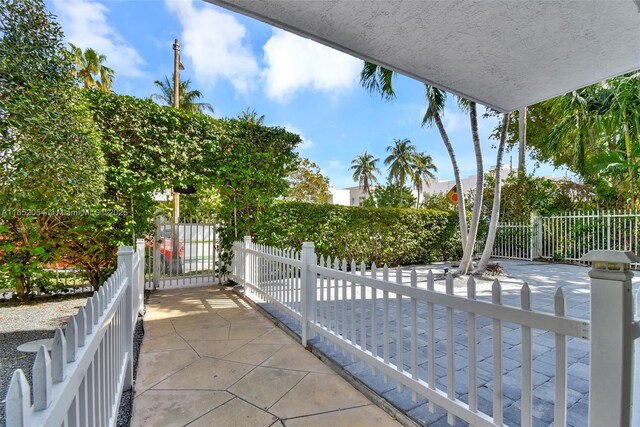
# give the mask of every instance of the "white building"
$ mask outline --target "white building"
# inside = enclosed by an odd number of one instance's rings
[[[360,187],[356,186],[343,189],[330,188],[331,198],[331,204],[337,205],[348,206],[362,206],[363,202],[368,196]]]
[[[424,192],[430,194],[448,193],[451,188],[455,186],[455,180],[441,180],[440,179],[431,182],[429,186],[424,185]],[[475,187],[477,182],[477,175],[472,175],[461,180],[462,186],[465,193],[476,188]],[[503,182],[511,173],[517,173],[517,169],[509,165],[503,165],[501,169],[501,181]],[[492,167],[489,171],[494,171],[496,167]]]

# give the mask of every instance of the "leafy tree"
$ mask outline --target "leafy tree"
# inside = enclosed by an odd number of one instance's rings
[[[397,183],[393,182],[388,182],[387,185],[378,186],[372,190],[371,196],[369,199],[365,199],[364,206],[369,207],[390,208],[388,207],[399,208],[410,208],[415,206],[416,200],[412,193],[410,188],[405,186],[401,186]]]
[[[112,83],[114,76],[114,71],[110,68],[104,65],[107,59],[105,55],[99,54],[92,48],[88,48],[84,50],[70,43],[72,55],[73,55],[74,65],[71,71],[73,75],[79,78],[85,88],[95,88],[108,93],[111,89]]]
[[[414,158],[416,154],[416,149],[409,139],[394,139],[394,145],[386,147],[386,151],[390,154],[385,158],[384,163],[389,169],[389,173],[388,178],[390,182],[397,183],[400,187],[404,187],[408,176],[410,180],[415,178],[414,169]]]
[[[228,249],[235,237],[250,232],[260,212],[277,198],[286,194],[288,186],[286,178],[295,167],[297,158],[294,148],[300,141],[299,137],[280,128],[271,128],[235,119],[219,120],[206,115],[160,106],[149,100],[94,91],[87,91],[94,117],[102,132],[105,156],[108,160],[107,177],[108,183],[104,198],[116,204],[128,214],[115,218],[118,234],[105,235],[105,246],[116,244],[118,240],[130,239],[133,234],[144,234],[152,230],[152,220],[158,206],[150,195],[167,188],[194,186],[197,190],[191,215],[210,217],[213,213],[224,227],[221,231],[222,244]]]
[[[602,201],[605,196],[609,198],[609,207],[637,208],[636,188],[640,183],[640,171],[638,165],[640,154],[640,141],[639,132],[640,124],[640,73],[635,72],[608,80],[532,106],[527,109],[527,144],[534,158],[539,161],[549,161],[555,166],[565,166],[580,176],[581,181],[592,187]],[[517,119],[513,117],[509,124],[508,144],[512,145],[518,140],[519,134]]]
[[[364,153],[359,155],[352,161],[349,169],[353,171],[353,180],[359,184],[359,186],[365,194],[370,194],[371,188],[373,184],[377,183],[377,178],[375,174],[380,172],[379,168],[376,165],[379,159],[374,157],[374,156],[366,151]]]
[[[435,172],[437,172],[437,167],[433,164],[433,160],[431,156],[425,153],[416,153],[413,158],[412,167],[412,180],[417,193],[416,207],[418,207],[420,202],[420,195],[423,189],[423,183],[430,184],[432,179],[435,179]]]
[[[73,210],[90,205],[95,194],[101,192],[104,179],[104,161],[99,148],[99,139],[86,104],[77,89],[75,80],[70,71],[73,65],[71,55],[63,46],[61,29],[39,0],[0,0],[0,149],[0,263],[15,283],[19,298],[27,300],[35,283],[46,275],[42,267],[54,259],[59,246],[57,236],[62,218],[55,213],[60,209]]]
[[[197,101],[204,96],[198,89],[190,90],[191,79],[183,80],[181,78],[179,85],[179,108],[186,111],[203,113],[207,111],[213,113],[214,109],[211,104]],[[154,85],[160,89],[160,93],[152,94],[151,99],[155,101],[158,101],[168,106],[173,106],[174,102],[174,88],[173,79],[169,79],[165,76],[163,81],[158,80],[154,81]]]
[[[504,221],[517,222],[529,222],[531,214],[546,216],[565,213],[570,211],[585,210],[595,210],[599,209],[597,197],[591,187],[567,180],[552,180],[547,178],[528,175],[523,176],[512,174],[506,178],[503,184],[500,216]],[[490,212],[493,203],[495,180],[494,172],[489,172],[485,177],[485,194],[483,212]]]
[[[431,193],[423,193],[423,200],[420,204],[421,208],[429,209],[442,210],[457,210],[456,206],[451,203],[447,198],[445,193],[429,194]]]
[[[318,165],[306,158],[302,158],[298,163],[297,167],[294,171],[290,173],[287,179],[289,184],[287,195],[287,200],[299,201],[322,204],[323,203],[329,203],[332,195],[329,191],[329,179],[322,174]]]

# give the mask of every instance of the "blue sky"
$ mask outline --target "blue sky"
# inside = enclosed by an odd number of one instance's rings
[[[300,155],[316,162],[330,179],[332,186],[339,188],[355,185],[348,169],[351,160],[366,150],[381,159],[380,167],[384,174],[385,149],[396,138],[409,138],[419,150],[432,155],[441,179],[453,179],[450,161],[439,135],[435,129],[422,129],[420,124],[425,108],[423,85],[400,75],[395,82],[397,100],[388,103],[360,88],[359,82],[360,60],[246,17],[225,10],[202,1],[182,0],[150,1],[47,0],[49,10],[57,16],[68,41],[84,48],[91,47],[107,56],[107,64],[117,72],[113,87],[116,92],[145,98],[156,91],[152,81],[171,75],[173,63],[172,41],[179,37],[182,47],[182,61],[186,67],[180,77],[192,79],[192,87],[204,92],[204,101],[214,105],[216,118],[234,116],[248,107],[265,116],[267,125],[282,126],[302,136],[304,142],[299,149]],[[443,118],[455,148],[463,177],[475,174],[475,164],[467,115],[459,111],[451,97]],[[485,170],[495,164],[494,142],[488,138],[497,121],[483,119],[480,124]],[[564,175],[564,171],[554,171],[552,167],[543,165],[535,171],[537,175]],[[506,152],[504,161],[517,163],[517,152]]]

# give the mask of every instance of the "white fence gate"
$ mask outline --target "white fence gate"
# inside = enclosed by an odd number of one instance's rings
[[[116,271],[70,319],[64,332],[60,328],[56,329],[50,356],[44,345],[40,347],[33,366],[31,386],[20,369],[14,371],[6,398],[6,421],[8,427],[93,426],[112,426],[116,424],[121,394],[133,386],[133,334],[138,315],[144,308],[144,283],[145,245],[144,240],[139,240],[135,251],[130,247],[121,247],[118,253],[118,266]],[[31,387],[33,387],[33,405],[31,401]]]
[[[217,283],[221,282],[221,266],[216,223],[212,221],[206,222],[188,222],[174,223],[160,217],[156,221],[156,230],[154,238],[147,240],[147,272],[146,289],[161,289],[196,286]]]
[[[312,337],[317,336],[357,360],[395,381],[400,392],[405,386],[412,391],[415,400],[418,395],[426,398],[433,413],[436,405],[446,409],[451,425],[457,417],[472,425],[483,426],[503,425],[503,328],[508,324],[520,329],[521,357],[521,426],[531,426],[533,421],[532,337],[541,332],[550,332],[555,338],[555,387],[554,426],[567,425],[567,339],[573,337],[592,341],[592,349],[613,336],[615,343],[609,342],[604,352],[592,352],[591,377],[596,386],[590,388],[590,414],[592,427],[602,425],[592,420],[610,419],[612,425],[629,425],[630,394],[611,392],[628,389],[633,370],[633,342],[640,334],[640,322],[633,322],[631,298],[616,298],[631,289],[631,275],[621,272],[602,273],[601,278],[618,275],[618,281],[609,284],[602,293],[593,295],[592,305],[598,305],[603,316],[598,317],[598,331],[605,326],[610,332],[590,337],[593,325],[588,321],[565,316],[565,298],[561,287],[554,296],[554,314],[532,311],[530,288],[525,284],[521,290],[520,307],[502,305],[502,289],[499,281],[494,281],[489,302],[477,299],[475,280],[469,278],[464,296],[454,294],[453,278],[448,274],[444,290],[436,289],[433,274],[429,272],[425,288],[419,288],[415,268],[411,273],[409,283],[405,283],[400,269],[378,268],[373,264],[369,274],[363,264],[316,256],[313,243],[304,243],[301,252],[253,244],[248,237],[233,246],[232,279],[244,285],[247,296],[270,303],[300,326],[302,346],[306,346]],[[491,415],[481,411],[478,406],[477,332],[481,326],[492,330],[493,405]],[[455,339],[466,334],[467,367],[465,375],[468,386],[461,391],[456,380],[457,357],[453,348],[462,345]],[[436,356],[443,351],[446,356],[446,372],[443,381],[436,365]],[[436,336],[436,321],[444,318],[444,336]],[[410,322],[403,326],[403,311],[409,301]],[[418,364],[418,354],[426,352],[426,370]],[[640,312],[640,296],[636,295],[636,321]],[[627,361],[613,370],[608,367],[622,360]],[[419,342],[419,335],[426,330],[426,342]],[[408,361],[403,354],[408,342],[410,349]],[[608,388],[597,388],[606,377]],[[490,319],[490,323],[477,324],[480,318]],[[610,334],[614,328],[622,333]]]
[[[611,250],[630,251],[637,254],[640,250],[640,214],[636,211],[595,211],[593,212],[575,212],[545,217],[535,216],[528,222],[513,223],[509,222],[499,223],[493,250],[492,257],[514,259],[542,259],[560,262],[564,261],[582,263],[581,258],[591,250]],[[484,247],[484,241],[479,241],[476,245],[476,254],[481,253]],[[640,269],[640,263],[632,263],[632,269]]]

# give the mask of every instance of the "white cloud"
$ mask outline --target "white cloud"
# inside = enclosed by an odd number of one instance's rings
[[[447,132],[452,133],[462,130],[470,130],[470,125],[469,118],[468,114],[460,111],[459,110],[455,111],[445,108],[443,115],[443,119],[445,128]]]
[[[326,166],[324,169],[328,171],[345,170],[346,170],[346,166],[342,160],[334,159],[332,159],[327,162],[326,161]]]
[[[273,34],[263,47],[266,67],[261,74],[266,85],[266,93],[269,98],[282,102],[288,100],[296,91],[307,89],[335,93],[352,88],[357,82],[362,65],[361,60],[315,42],[281,30],[274,30]]]
[[[83,49],[93,48],[100,54],[104,54],[107,58],[106,65],[114,69],[116,75],[136,77],[143,76],[142,66],[145,62],[138,53],[107,21],[108,8],[100,2],[88,0],[53,0],[53,4],[67,41]]]
[[[312,146],[313,146],[313,141],[310,140],[304,137],[303,133],[297,128],[291,124],[286,122],[283,126],[286,130],[292,133],[299,135],[302,141],[297,147],[298,151],[306,150]]]
[[[166,7],[177,16],[183,28],[181,42],[183,56],[189,58],[192,64],[195,79],[200,83],[213,84],[217,78],[224,78],[230,80],[237,91],[244,93],[251,89],[252,84],[259,72],[258,64],[247,42],[247,30],[235,17],[207,6],[200,8],[195,7],[192,0],[183,1],[177,0],[166,0]]]

